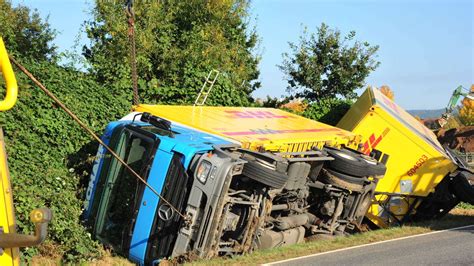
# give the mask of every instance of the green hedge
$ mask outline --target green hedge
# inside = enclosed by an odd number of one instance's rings
[[[77,124],[38,88],[33,85],[25,76],[16,71],[20,89],[18,104],[11,110],[0,114],[5,137],[13,188],[13,195],[19,232],[32,233],[34,229],[27,216],[32,209],[43,206],[49,207],[53,211],[54,217],[49,228],[48,242],[38,248],[23,248],[23,258],[27,259],[40,250],[42,254],[59,255],[66,261],[75,261],[97,257],[99,253],[98,244],[90,239],[90,235],[81,224],[80,218],[85,190],[92,160],[98,146]],[[87,124],[96,132],[100,134],[108,122],[125,114],[131,108],[124,96],[110,94],[111,89],[99,85],[84,73],[60,67],[51,63],[24,62],[25,66]]]

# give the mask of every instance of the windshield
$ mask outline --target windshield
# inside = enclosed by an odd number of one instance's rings
[[[129,249],[132,230],[145,185],[128,171],[114,158],[109,154],[105,161],[101,174],[98,195],[101,195],[97,213],[97,218],[95,226],[95,235],[101,241],[108,244],[117,252],[123,253]],[[134,126],[121,126],[115,129],[111,139],[111,146],[120,157],[135,171],[140,174],[143,178],[147,179],[154,154],[158,146],[159,140],[155,135]]]

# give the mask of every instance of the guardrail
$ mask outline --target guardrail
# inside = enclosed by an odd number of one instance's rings
[[[456,154],[466,162],[469,166],[474,167],[474,152],[460,153],[462,152],[456,151]]]

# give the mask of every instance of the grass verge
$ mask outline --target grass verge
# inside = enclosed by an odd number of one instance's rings
[[[322,240],[303,243],[290,246],[266,250],[256,251],[251,254],[244,255],[231,258],[217,258],[209,260],[199,260],[187,264],[190,265],[255,265],[323,252],[348,247],[408,236],[456,227],[474,224],[474,205],[461,203],[447,215],[441,219],[397,227],[377,230],[345,237],[339,237],[329,240]],[[115,256],[105,251],[102,259],[83,263],[79,265],[102,266],[110,265],[119,266],[125,266],[134,265],[126,259],[122,257]],[[62,264],[58,258],[51,258],[43,256],[36,256],[31,260],[31,265],[49,266]]]

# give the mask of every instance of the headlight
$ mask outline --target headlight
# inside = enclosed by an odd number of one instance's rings
[[[197,179],[203,183],[205,183],[208,177],[210,171],[212,167],[212,165],[210,162],[206,161],[202,161],[199,166],[198,166],[196,175]]]

